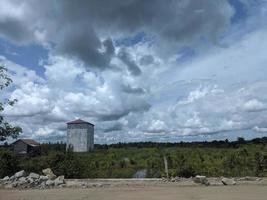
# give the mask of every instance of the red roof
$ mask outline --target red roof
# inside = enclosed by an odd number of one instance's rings
[[[94,126],[95,125],[91,123],[80,119],[76,119],[78,120],[71,121],[66,123],[69,124],[89,124]]]
[[[40,144],[34,140],[32,139],[18,139],[18,140],[13,143],[13,144],[19,141],[21,141],[25,143],[26,144],[33,146],[39,146]]]

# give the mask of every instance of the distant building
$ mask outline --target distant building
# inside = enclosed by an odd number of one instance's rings
[[[32,139],[19,139],[12,144],[13,145],[14,153],[18,155],[24,155],[31,154],[29,155],[38,154],[40,153],[40,145],[39,143]]]
[[[86,152],[94,149],[94,124],[84,121],[80,119],[78,119],[67,123],[67,149],[70,148],[72,148],[74,152]]]

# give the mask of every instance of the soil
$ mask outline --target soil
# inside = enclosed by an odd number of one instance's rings
[[[88,189],[73,188],[49,189],[43,190],[34,189],[24,190],[16,190],[0,189],[0,200],[84,200],[88,199],[93,200],[146,200],[150,199],[157,200],[266,200],[267,194],[267,186],[259,185],[247,185],[225,186],[211,186],[207,187],[203,186],[177,186],[173,185],[161,186],[151,186],[148,185],[144,186],[129,186],[127,187],[123,186],[119,187],[87,188]]]

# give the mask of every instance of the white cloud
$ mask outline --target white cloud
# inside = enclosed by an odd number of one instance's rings
[[[251,112],[255,112],[260,111],[267,109],[267,108],[266,104],[263,103],[256,99],[251,99],[253,100],[250,100],[244,103],[242,107],[245,111]]]
[[[208,95],[214,95],[219,94],[225,92],[221,89],[218,89],[218,87],[219,86],[215,85],[211,88],[207,87],[201,87],[201,86],[195,90],[191,91],[188,96],[187,99],[179,101],[178,104],[182,104],[180,105],[192,103],[197,100],[203,98]]]
[[[252,130],[254,130],[258,132],[267,133],[267,128],[255,126],[255,128],[254,126]]]
[[[53,129],[46,127],[42,128],[39,128],[35,133],[36,136],[46,136],[51,134],[55,131]]]
[[[54,87],[65,88],[71,87],[75,82],[76,77],[86,71],[84,69],[80,63],[74,60],[69,59],[58,56],[50,56],[48,64],[44,65],[46,78],[48,79],[48,83],[54,86]]]
[[[5,107],[4,113],[5,115],[12,116],[33,116],[39,114],[45,114],[50,112],[52,108],[52,105],[49,98],[50,89],[45,86],[40,86],[31,82],[28,82],[20,88],[19,89],[15,89],[11,96],[11,99],[17,99],[18,101],[14,106],[14,107],[9,106],[9,105]]]
[[[184,126],[186,127],[197,128],[201,128],[202,125],[201,120],[198,116],[198,114],[199,113],[195,112],[193,113],[193,117],[188,119],[188,121],[187,119]]]

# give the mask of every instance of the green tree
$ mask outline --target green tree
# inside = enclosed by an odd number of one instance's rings
[[[241,144],[245,144],[246,142],[244,138],[242,137],[238,137],[237,140],[238,143]]]
[[[13,106],[14,104],[17,100],[15,99],[13,100],[8,99],[4,100],[0,100],[3,102],[0,102],[0,141],[5,141],[8,137],[17,138],[17,137],[22,131],[22,129],[21,128],[17,126],[13,126],[4,120],[4,118],[2,114],[1,114],[4,110],[4,106],[7,105]],[[6,67],[0,66],[0,90],[2,90],[7,87],[12,83],[12,79],[8,76]]]

